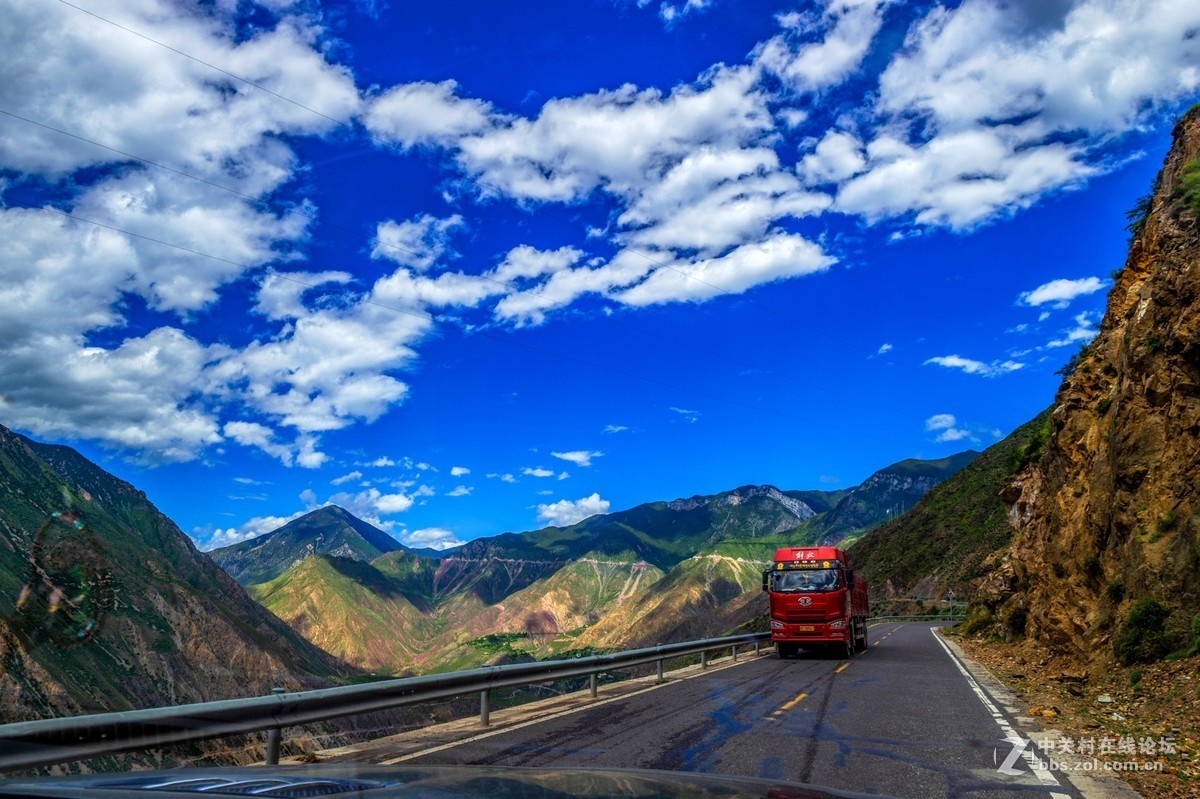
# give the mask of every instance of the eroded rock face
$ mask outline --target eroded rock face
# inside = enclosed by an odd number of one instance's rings
[[[1176,126],[1173,145],[1158,180],[1149,212],[1111,292],[1101,331],[1059,391],[1043,456],[1023,469],[1003,495],[1016,534],[1010,551],[1014,578],[1005,590],[994,584],[988,586],[1000,618],[1019,604],[1027,607],[1027,634],[1086,661],[1111,654],[1111,639],[1133,600],[1154,596],[1172,609],[1169,627],[1181,631],[1200,609],[1200,525],[1197,493],[1200,479],[1200,220],[1182,197],[1181,172],[1200,157],[1200,109],[1193,109]]]

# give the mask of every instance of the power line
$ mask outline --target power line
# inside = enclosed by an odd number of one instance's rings
[[[337,119],[248,79],[231,72],[140,32],[65,0],[57,0],[67,6],[205,66],[245,84],[337,124],[353,129],[354,125],[350,122]],[[790,326],[798,327],[852,349],[858,349],[856,345],[825,330],[805,324],[754,298],[746,296],[747,301],[784,321]],[[641,258],[653,265],[676,273],[724,295],[734,296],[738,294],[634,248],[625,247],[624,251]],[[493,191],[501,195],[508,195],[504,190],[468,175],[464,175],[463,180],[479,188]],[[383,140],[366,130],[366,137],[387,150],[395,147],[394,143]],[[568,225],[570,221],[555,213],[553,209],[543,208],[544,215]],[[922,374],[919,370],[901,362],[898,367],[913,374]],[[968,392],[981,396],[985,393],[969,387]],[[1022,410],[1011,404],[1000,400],[1013,410]]]
[[[119,29],[212,69],[220,73],[336,124],[353,130],[355,126],[351,122],[337,119],[255,82],[213,64],[129,27],[66,0],[57,0],[62,4],[79,11]],[[692,273],[674,266],[635,248],[625,247],[624,251],[640,258],[655,266],[671,271],[721,294],[738,297],[737,293],[698,277]],[[804,329],[849,348],[857,349],[856,345],[822,329],[805,324],[754,298],[746,296],[746,300],[790,325]],[[464,174],[463,180],[481,189],[489,190],[501,195],[508,195],[503,189],[468,175]],[[367,138],[386,149],[393,149],[395,145],[376,136],[369,131],[364,131]],[[537,292],[523,290],[500,281],[493,281],[565,306],[570,304],[555,300]],[[568,225],[570,221],[555,213],[553,209],[543,208],[544,215]],[[914,374],[921,372],[905,364],[898,364],[899,367]],[[973,393],[983,396],[983,392],[967,389]],[[1010,408],[1024,410],[1005,402]],[[747,363],[754,368],[762,368]],[[479,275],[486,280],[492,279]],[[659,335],[648,331],[644,331],[654,335]]]

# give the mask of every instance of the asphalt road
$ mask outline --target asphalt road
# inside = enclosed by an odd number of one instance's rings
[[[841,789],[920,799],[943,797],[1079,797],[1072,787],[1042,782],[1024,765],[1020,777],[1005,777],[995,766],[1011,752],[998,721],[927,624],[884,624],[871,629],[871,650],[850,660],[809,654],[797,659],[762,658],[677,682],[618,701],[422,755],[409,763],[662,769],[784,779]]]

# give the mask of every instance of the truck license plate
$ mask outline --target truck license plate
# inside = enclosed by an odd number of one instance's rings
[[[797,632],[815,632],[815,625],[801,625],[797,627]]]

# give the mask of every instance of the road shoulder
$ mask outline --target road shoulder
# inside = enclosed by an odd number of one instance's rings
[[[1113,776],[1096,776],[1097,771],[1103,772],[1103,763],[1097,759],[1064,752],[1064,737],[1059,730],[1044,728],[1042,722],[1026,713],[1028,706],[994,674],[988,668],[965,652],[961,646],[950,637],[935,631],[938,640],[948,649],[1007,719],[1017,734],[1030,740],[1036,748],[1043,764],[1051,761],[1062,769],[1054,771],[1057,779],[1086,799],[1141,799],[1141,795],[1125,782]]]

